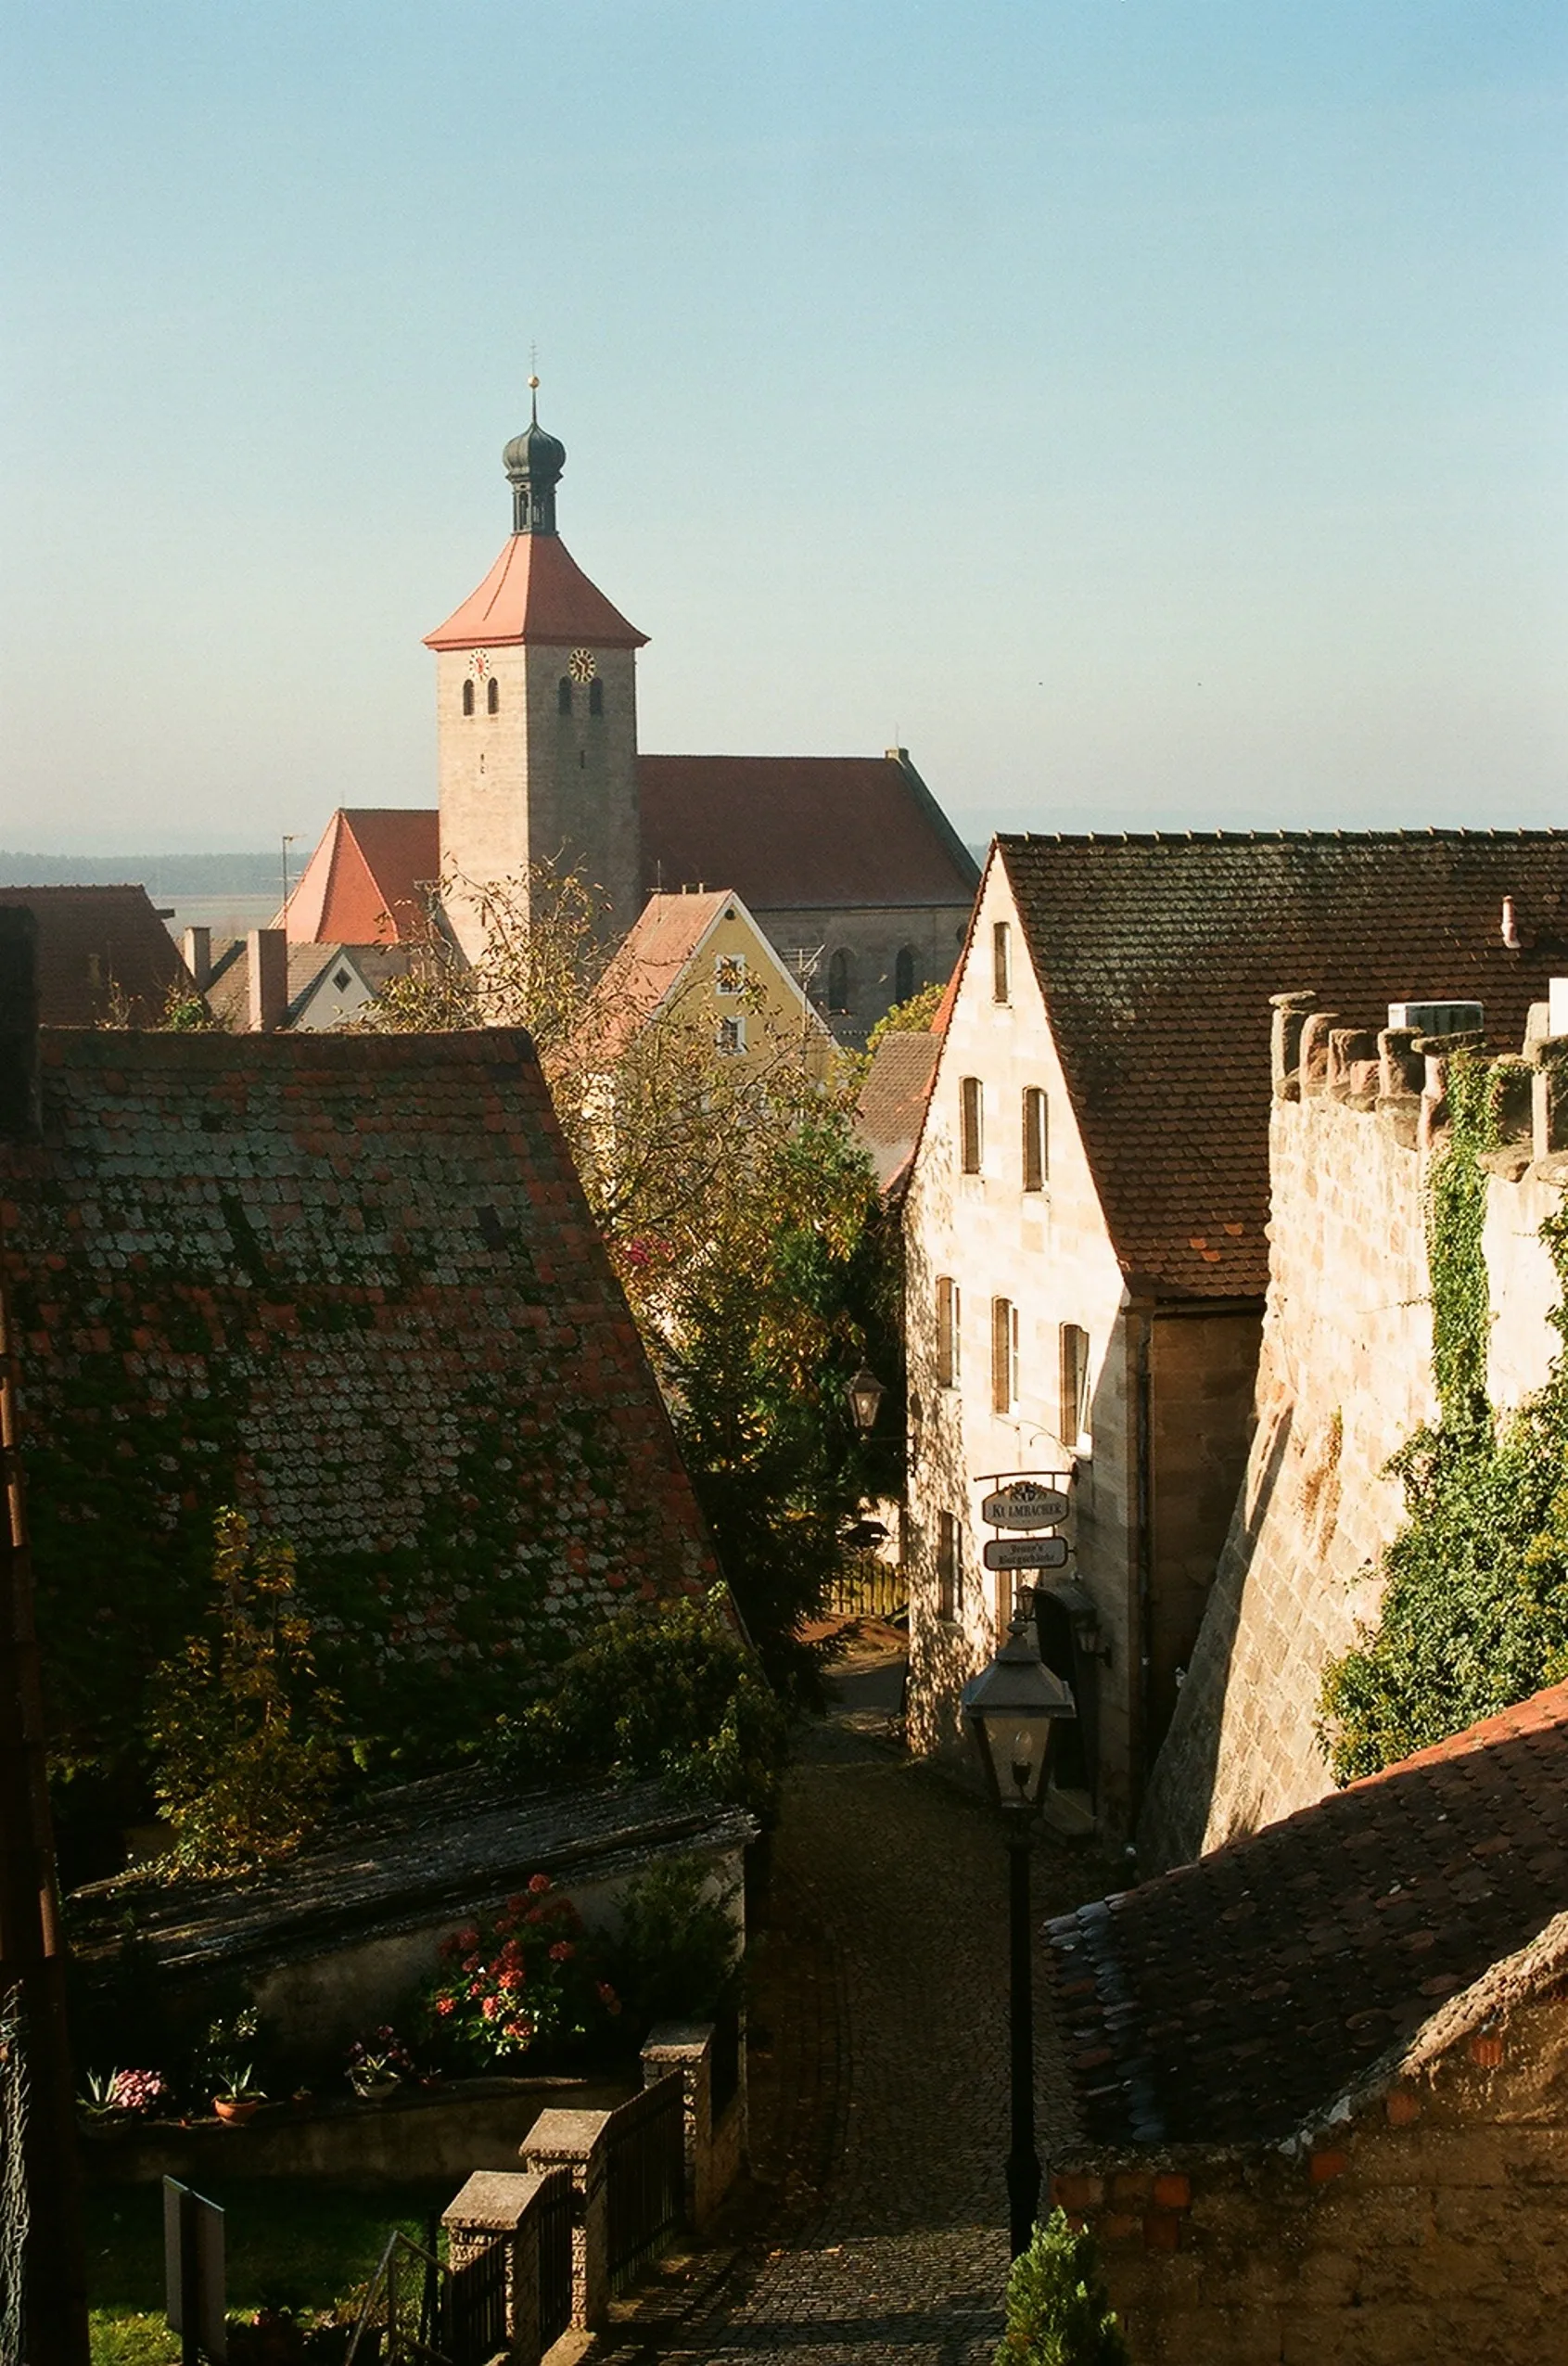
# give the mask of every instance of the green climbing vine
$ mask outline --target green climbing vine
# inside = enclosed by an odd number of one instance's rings
[[[1319,1700],[1319,1732],[1333,1776],[1341,1784],[1379,1770],[1568,1676],[1568,1216],[1550,1217],[1540,1231],[1564,1292],[1551,1321],[1562,1341],[1545,1388],[1499,1425],[1485,1388],[1490,1295],[1483,1245],[1487,1175],[1479,1159],[1500,1138],[1502,1115],[1519,1086],[1518,1065],[1459,1053],[1449,1062],[1450,1141],[1429,1178],[1427,1238],[1438,1421],[1417,1431],[1388,1465],[1405,1487],[1407,1522],[1383,1557],[1384,1588],[1377,1628],[1360,1627],[1355,1645],[1326,1668]]]

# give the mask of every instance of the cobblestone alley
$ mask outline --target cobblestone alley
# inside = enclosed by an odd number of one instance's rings
[[[706,2361],[706,2366],[847,2365],[988,2366],[1000,2327],[1004,2276],[1007,2022],[1003,1848],[993,1818],[982,1803],[875,1737],[876,1711],[856,1706],[882,1672],[873,1669],[840,1687],[850,1711],[815,1731],[791,1776],[775,1847],[769,1924],[757,1954],[752,2073],[757,2248],[742,2257],[713,2301],[661,2337],[611,2345],[613,2356]],[[1035,1864],[1037,1919],[1107,1886],[1104,1861],[1042,1838]],[[1038,2047],[1040,2152],[1046,2157],[1058,2098],[1049,2026],[1040,2024]]]

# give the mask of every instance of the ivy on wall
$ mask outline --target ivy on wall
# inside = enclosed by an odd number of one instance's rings
[[[1564,1294],[1550,1319],[1562,1341],[1545,1388],[1499,1423],[1486,1393],[1489,1286],[1483,1247],[1487,1177],[1479,1158],[1499,1140],[1501,1109],[1518,1084],[1518,1062],[1490,1063],[1462,1051],[1449,1060],[1450,1140],[1429,1177],[1427,1240],[1438,1419],[1413,1435],[1388,1467],[1404,1483],[1407,1522],[1383,1556],[1381,1620],[1324,1670],[1318,1728],[1335,1782],[1344,1784],[1393,1763],[1568,1677],[1568,1213],[1552,1216],[1541,1229]]]

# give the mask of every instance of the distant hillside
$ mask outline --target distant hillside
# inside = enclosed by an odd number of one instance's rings
[[[153,900],[197,897],[277,896],[280,890],[281,851],[247,853],[68,856],[0,850],[0,886],[144,884]],[[290,866],[296,879],[300,866]]]

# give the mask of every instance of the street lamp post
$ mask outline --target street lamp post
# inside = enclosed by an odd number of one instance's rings
[[[1035,2140],[1030,1853],[1036,1816],[1043,1799],[1049,1770],[1051,1738],[1056,1722],[1077,1714],[1070,1688],[1045,1667],[1026,1636],[1026,1612],[1018,1609],[1008,1638],[985,1670],[962,1689],[962,1713],[979,1757],[992,1800],[1001,1808],[1009,1861],[1010,2025],[1011,2084],[1010,2146],[1006,2162],[1011,2255],[1014,2259],[1028,2248],[1037,2219],[1041,2178]]]

